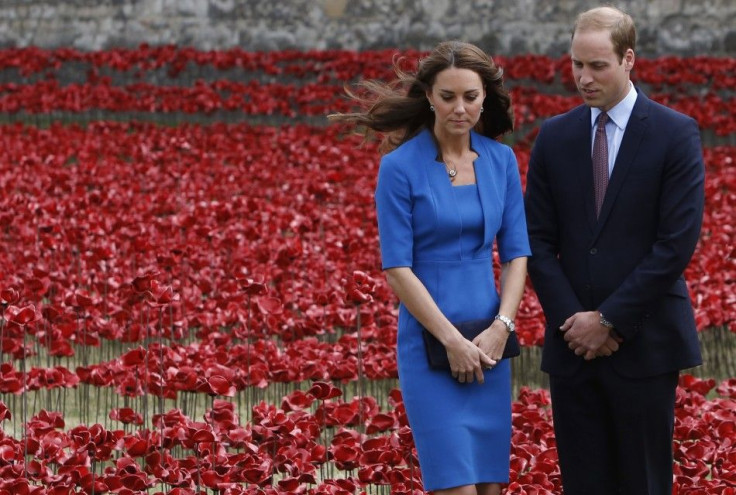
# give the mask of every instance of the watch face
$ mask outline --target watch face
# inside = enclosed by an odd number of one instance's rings
[[[501,315],[497,315],[496,318],[497,319],[504,323],[507,328],[508,333],[514,332],[515,328],[515,323],[509,318],[505,316]]]

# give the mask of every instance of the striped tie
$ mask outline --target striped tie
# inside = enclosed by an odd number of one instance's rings
[[[599,216],[609,179],[608,164],[608,152],[607,139],[605,125],[609,116],[605,113],[601,113],[598,118],[592,156],[593,166],[594,185],[596,208],[596,216]]]

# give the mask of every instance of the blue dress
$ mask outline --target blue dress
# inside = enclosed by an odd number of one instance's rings
[[[429,131],[425,130],[382,158],[375,195],[383,269],[409,266],[425,286],[440,309],[451,322],[495,316],[499,303],[492,265],[492,248],[496,240],[501,262],[530,255],[517,162],[510,147],[471,132],[471,147],[479,155],[474,164],[477,186],[453,186],[442,163],[435,161],[438,151]],[[397,352],[399,379],[408,418],[416,446],[425,490],[434,490],[484,482],[508,482],[511,427],[511,379],[508,359],[485,373],[485,383],[461,384],[446,371],[430,370],[419,324],[402,303],[399,309]]]

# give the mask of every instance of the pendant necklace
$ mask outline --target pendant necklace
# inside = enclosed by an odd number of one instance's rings
[[[446,159],[444,163],[447,171],[448,176],[451,182],[455,182],[454,181],[457,174],[457,170],[455,166],[450,162]],[[449,164],[450,166],[447,165]]]

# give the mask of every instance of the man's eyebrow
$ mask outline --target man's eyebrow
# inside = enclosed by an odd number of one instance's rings
[[[574,63],[586,63],[589,65],[597,65],[606,64],[610,63],[606,60],[600,59],[595,59],[585,62],[579,59],[572,57],[571,56],[571,61]]]

